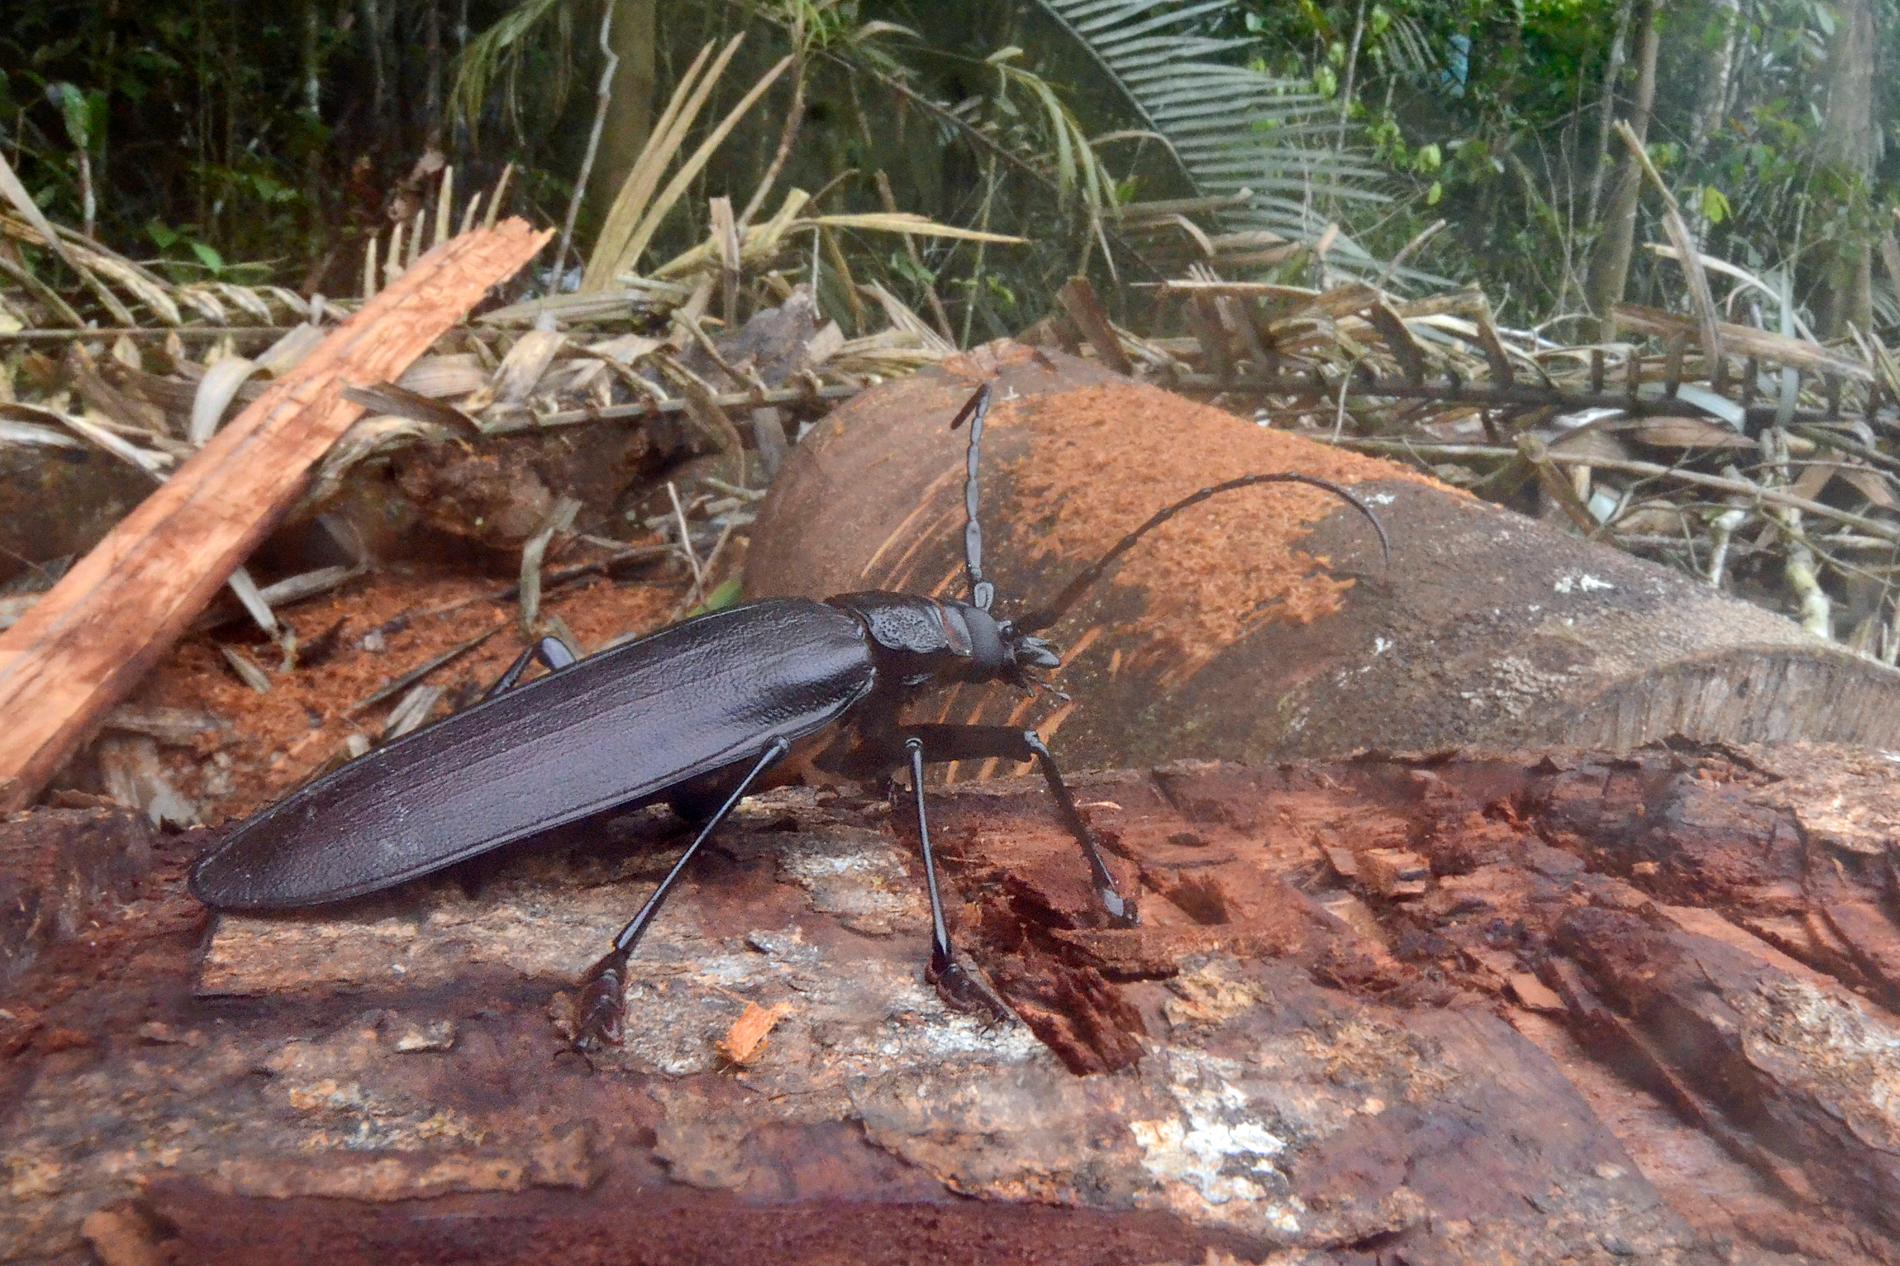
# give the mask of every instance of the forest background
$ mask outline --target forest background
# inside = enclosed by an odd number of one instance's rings
[[[982,241],[833,235],[834,275],[882,283],[964,343],[1018,331],[1047,313],[1064,278],[1086,270],[1119,316],[1140,311],[1141,285],[1177,269],[1184,241],[1224,275],[1312,283],[1346,275],[1479,284],[1505,321],[1575,341],[1617,300],[1669,304],[1680,292],[1674,265],[1646,250],[1641,176],[1614,126],[1626,121],[1681,203],[1703,250],[1785,291],[1821,337],[1900,320],[1884,261],[1900,263],[1891,211],[1900,170],[1886,142],[1900,50],[1885,0],[1165,0],[307,0],[245,5],[223,0],[23,0],[0,38],[0,146],[43,212],[183,281],[209,278],[349,293],[365,240],[413,214],[448,167],[463,189],[492,184],[512,163],[511,201],[544,223],[568,225],[564,270],[541,274],[547,288],[575,281],[612,201],[689,63],[709,39],[748,35],[701,117],[705,129],[789,58],[680,199],[660,236],[682,246],[705,239],[708,196],[725,192],[759,218],[787,188],[809,190],[826,213],[902,208],[944,223],[1026,236],[1031,245],[1002,249]],[[1185,207],[1175,238],[1130,230],[1129,210]],[[820,302],[850,329],[853,300],[819,262]],[[1324,245],[1289,256],[1280,238]]]

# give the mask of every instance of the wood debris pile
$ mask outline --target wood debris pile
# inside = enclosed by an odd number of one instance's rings
[[[352,382],[343,395],[364,413],[319,463],[282,528],[229,579],[233,600],[206,613],[200,627],[247,619],[276,647],[221,646],[232,672],[261,692],[312,656],[284,611],[404,559],[519,574],[507,593],[523,631],[572,632],[540,599],[547,588],[672,556],[692,578],[674,616],[737,592],[718,582],[768,477],[803,425],[863,386],[942,358],[950,346],[882,287],[866,287],[856,338],[817,312],[809,289],[778,270],[794,243],[846,228],[930,231],[916,216],[819,217],[793,189],[776,214],[740,234],[724,219],[713,240],[639,274],[610,270],[599,287],[526,297],[557,279],[528,276],[483,303],[392,380]],[[61,575],[276,383],[299,372],[352,314],[375,300],[454,234],[446,179],[439,204],[367,249],[360,296],[339,302],[224,281],[178,284],[74,234],[0,215],[0,229],[32,247],[56,243],[86,281],[83,299],[68,302],[18,269],[19,285],[0,292],[0,501],[0,630],[17,624]],[[149,726],[133,726],[129,749],[115,712],[96,783],[159,818],[194,819],[164,776]],[[406,672],[370,702],[396,701],[384,739],[418,725],[449,702],[440,686]],[[500,627],[485,619],[441,654],[465,655]],[[218,718],[189,714],[196,736],[219,730]],[[462,214],[464,233],[475,224],[479,194]]]
[[[801,424],[866,384],[941,359],[951,347],[884,287],[869,285],[851,318],[867,333],[848,338],[779,267],[797,243],[847,229],[933,231],[918,216],[817,216],[803,191],[791,190],[777,213],[735,237],[721,234],[638,275],[618,271],[596,287],[525,297],[557,280],[530,277],[464,321],[394,382],[358,384],[349,394],[367,413],[324,460],[292,520],[342,506],[351,523],[347,549],[386,558],[411,546],[418,524],[497,550],[519,551],[577,500],[580,531],[624,537],[625,497],[648,490],[660,468],[697,453],[716,455],[719,479],[683,504],[682,520],[712,507],[712,534],[746,523],[753,487],[768,478]],[[0,213],[0,233],[34,247],[54,242],[85,283],[85,300],[69,302],[21,266],[3,269],[12,286],[0,285],[0,505],[0,629],[10,625],[59,574],[235,414],[308,356],[340,322],[451,233],[452,175],[437,204],[366,247],[360,296],[350,300],[306,299],[285,289],[212,281],[179,284],[76,234]],[[317,592],[349,571],[330,567],[250,602],[254,609]],[[477,193],[460,217],[469,228],[484,199]],[[400,493],[390,505],[384,473]]]

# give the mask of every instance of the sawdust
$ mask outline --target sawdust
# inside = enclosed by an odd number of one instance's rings
[[[1000,403],[992,425],[1025,427],[1032,436],[1027,457],[1009,471],[1019,504],[1038,527],[1016,538],[1046,557],[1087,560],[1097,556],[1164,505],[1200,488],[1246,474],[1285,470],[1346,485],[1376,480],[1437,483],[1401,467],[1245,423],[1226,413],[1147,386],[1119,383]],[[1329,561],[1300,549],[1314,524],[1338,511],[1358,517],[1338,499],[1310,486],[1283,484],[1232,492],[1194,507],[1151,533],[1105,581],[1146,595],[1148,637],[1183,660],[1200,660],[1270,620],[1304,624],[1336,613],[1353,580],[1328,574]],[[1379,556],[1370,525],[1361,525],[1368,539],[1367,559]]]
[[[309,660],[283,673],[276,649],[238,626],[186,638],[168,654],[143,685],[135,702],[207,711],[228,723],[228,729],[202,737],[196,749],[166,752],[167,773],[212,823],[253,811],[341,758],[352,733],[376,740],[401,694],[355,713],[359,704],[409,671],[491,628],[499,630],[480,646],[426,678],[447,689],[432,715],[441,717],[496,680],[522,648],[514,602],[493,599],[508,582],[480,572],[451,572],[436,567],[380,572],[280,613]],[[651,631],[667,621],[681,594],[672,583],[622,583],[596,577],[547,593],[542,608],[564,620],[586,652],[626,633]],[[270,672],[271,690],[262,695],[237,679],[219,651],[220,643],[235,646]]]

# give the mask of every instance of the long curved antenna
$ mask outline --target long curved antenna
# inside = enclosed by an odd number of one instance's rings
[[[1372,509],[1345,488],[1325,480],[1294,473],[1265,473],[1243,476],[1199,490],[1158,511],[1139,527],[1125,536],[1101,558],[1072,579],[1055,600],[1011,622],[1018,633],[1029,634],[1048,628],[1061,618],[1087,588],[1146,534],[1183,510],[1222,493],[1259,484],[1280,482],[1299,483],[1318,488],[1340,498],[1366,517],[1378,535],[1385,565],[1390,566],[1390,544],[1384,527]]]
[[[965,560],[973,607],[986,611],[992,607],[995,586],[983,577],[981,563],[982,548],[979,514],[979,481],[980,443],[991,400],[991,384],[985,382],[967,401],[949,425],[954,432],[967,419],[971,421],[971,432],[967,455],[967,469],[965,489],[966,520],[965,537]]]

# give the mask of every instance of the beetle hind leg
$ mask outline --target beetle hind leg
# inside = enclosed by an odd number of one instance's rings
[[[558,636],[545,636],[521,652],[504,673],[483,695],[484,699],[493,698],[515,687],[531,661],[538,659],[551,672],[557,672],[576,663],[579,656]]]
[[[696,853],[757,781],[790,750],[790,743],[781,738],[773,741],[705,824],[636,914],[615,938],[613,947],[585,972],[575,1013],[574,1048],[586,1052],[604,1043],[618,1045],[624,1036],[624,992],[630,956]]]

